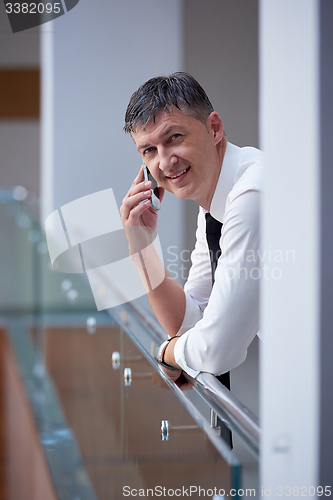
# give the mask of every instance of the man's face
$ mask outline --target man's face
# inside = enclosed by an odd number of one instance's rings
[[[181,199],[194,199],[200,206],[205,206],[209,197],[211,198],[214,192],[221,164],[221,160],[217,151],[217,144],[221,139],[221,134],[216,134],[216,124],[217,118],[222,128],[222,123],[217,114],[213,113],[207,118],[207,126],[197,119],[184,113],[176,108],[172,108],[170,112],[162,111],[156,116],[155,121],[150,120],[144,130],[140,124],[132,135],[138,149],[145,163],[153,176],[160,185]]]

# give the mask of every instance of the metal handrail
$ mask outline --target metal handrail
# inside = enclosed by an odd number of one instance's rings
[[[260,437],[261,431],[258,418],[232,394],[233,393],[220,383],[215,376],[209,373],[201,373],[194,382],[196,388],[205,398],[220,417],[227,425],[232,430],[236,431],[257,456],[259,453]]]
[[[250,449],[257,458],[259,454],[260,436],[261,432],[258,417],[254,414],[235,397],[230,390],[229,390],[218,381],[214,375],[201,372],[195,380],[186,374],[186,378],[192,383],[194,388],[205,400],[227,426],[230,430],[235,431],[242,440]],[[126,305],[126,309],[132,312],[144,327],[148,329],[161,342],[167,338],[167,335],[157,322],[157,320],[142,313],[138,307],[130,301]]]

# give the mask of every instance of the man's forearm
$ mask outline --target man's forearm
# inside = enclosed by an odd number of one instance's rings
[[[120,210],[124,227],[129,244],[130,255],[140,275],[152,308],[159,322],[170,336],[175,336],[182,324],[185,313],[185,308],[186,301],[184,292],[181,286],[169,276],[155,248],[153,241],[153,234],[157,227],[157,211],[150,207],[150,200],[148,199],[152,185],[152,181],[144,182],[143,166],[137,176],[124,199]],[[164,189],[159,186],[159,197],[162,202]]]
[[[169,336],[176,335],[182,324],[185,313],[186,305],[186,300],[184,291],[181,285],[172,278],[166,270],[157,253],[153,244],[142,251],[143,255],[144,267],[142,267],[142,261],[137,254],[131,258],[136,265],[143,282],[148,283],[149,291],[147,289],[147,296],[157,319]],[[159,285],[154,287],[154,276],[164,276],[164,279],[158,279]]]
[[[173,279],[165,269],[165,278],[161,284],[147,294],[150,304],[159,322],[170,337],[176,335],[182,324],[185,313],[186,304],[186,300],[184,291],[180,284]]]

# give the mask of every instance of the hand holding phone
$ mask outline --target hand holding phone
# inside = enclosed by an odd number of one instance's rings
[[[145,181],[151,181],[153,185],[151,189],[151,203],[150,207],[154,208],[156,210],[160,210],[161,206],[161,203],[159,197],[159,192],[157,183],[155,179],[154,179],[146,165],[144,163],[144,175]]]

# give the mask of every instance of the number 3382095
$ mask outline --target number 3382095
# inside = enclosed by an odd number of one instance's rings
[[[23,4],[17,3],[6,3],[6,14],[13,14],[11,13],[17,14],[21,13],[25,14],[29,13],[32,14],[37,13],[41,14],[45,12],[49,14],[53,12],[54,14],[61,13],[60,2],[54,3],[55,4],[49,3],[44,4],[42,3],[21,3]]]

